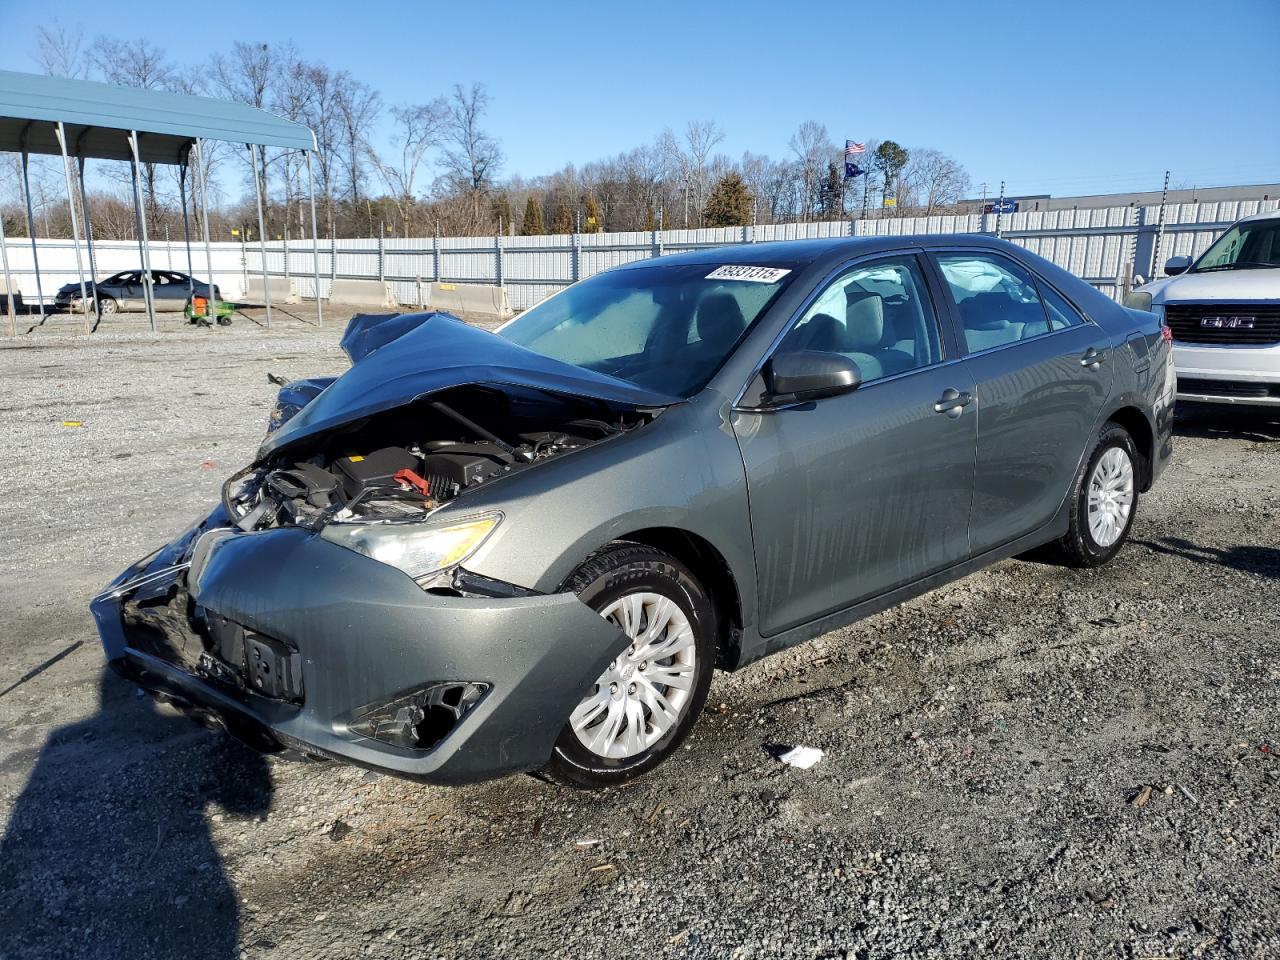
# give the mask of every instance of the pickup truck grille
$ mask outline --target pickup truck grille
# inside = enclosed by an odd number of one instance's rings
[[[1280,305],[1214,303],[1206,304],[1174,304],[1165,305],[1165,318],[1175,341],[1188,343],[1239,345],[1267,345],[1280,343]],[[1221,318],[1220,325],[1204,325],[1205,318]]]

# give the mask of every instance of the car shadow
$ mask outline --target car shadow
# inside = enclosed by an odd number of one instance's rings
[[[1200,563],[1216,564],[1244,572],[1280,580],[1280,548],[1251,545],[1238,545],[1225,548],[1203,546],[1181,538],[1166,537],[1152,540],[1132,540],[1132,544],[1145,547],[1153,551]]]
[[[1238,405],[1181,403],[1176,406],[1174,431],[1176,436],[1216,439],[1235,439],[1262,443],[1280,441],[1280,408],[1257,407]]]
[[[5,901],[0,927],[0,956],[127,958],[166,956],[189,958],[229,958],[239,956],[240,907],[207,823],[208,808],[217,808],[232,820],[264,817],[274,792],[267,760],[222,735],[211,735],[183,717],[161,709],[131,685],[105,670],[100,682],[100,708],[92,717],[58,728],[40,748],[28,781],[14,804],[0,847],[0,885]]]

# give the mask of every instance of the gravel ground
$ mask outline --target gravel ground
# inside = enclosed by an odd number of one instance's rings
[[[203,332],[170,325],[160,339],[122,329],[88,340],[48,335],[0,345],[0,401],[8,452],[0,466],[0,784],[0,957],[951,957],[1280,957],[1280,418],[1233,409],[1201,411],[1181,423],[1174,464],[1143,503],[1131,543],[1106,570],[1081,572],[1015,560],[715,682],[707,713],[678,757],[636,785],[600,796],[566,792],[521,776],[457,790],[427,787],[338,766],[266,760],[197,727],[106,674],[86,603],[110,577],[206,509],[224,477],[251,457],[274,394],[267,372],[293,376],[341,371],[337,332],[284,318],[269,332],[247,323]],[[781,765],[769,752],[779,744],[819,746],[827,756],[808,772]]]

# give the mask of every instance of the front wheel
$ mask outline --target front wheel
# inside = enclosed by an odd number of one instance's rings
[[[1094,447],[1074,485],[1071,521],[1068,532],[1058,543],[1058,549],[1069,564],[1080,567],[1098,567],[1112,559],[1127,540],[1136,512],[1138,501],[1139,456],[1128,432],[1115,423],[1109,422],[1101,429]]]
[[[584,562],[566,582],[579,598],[629,637],[633,643],[611,662],[573,710],[556,743],[551,760],[537,774],[544,779],[575,788],[598,789],[626,782],[658,765],[683,742],[703,708],[711,680],[717,650],[715,610],[708,596],[686,567],[670,555],[641,544],[618,541]]]
[[[118,303],[113,297],[104,296],[100,299],[98,307],[102,316],[108,316],[116,314],[118,309]]]

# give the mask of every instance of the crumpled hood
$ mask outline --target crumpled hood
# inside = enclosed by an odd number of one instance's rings
[[[1138,290],[1151,293],[1153,304],[1212,301],[1251,302],[1280,301],[1280,269],[1263,269],[1259,268],[1190,273],[1161,279],[1142,285]]]
[[[540,355],[442,312],[354,318],[342,341],[354,365],[265,441],[257,452],[259,461],[288,446],[349,423],[406,404],[422,396],[457,386],[489,384],[534,388],[637,407],[663,407],[679,402],[679,398],[657,393],[619,379]],[[383,322],[388,325],[384,331],[376,332]]]

